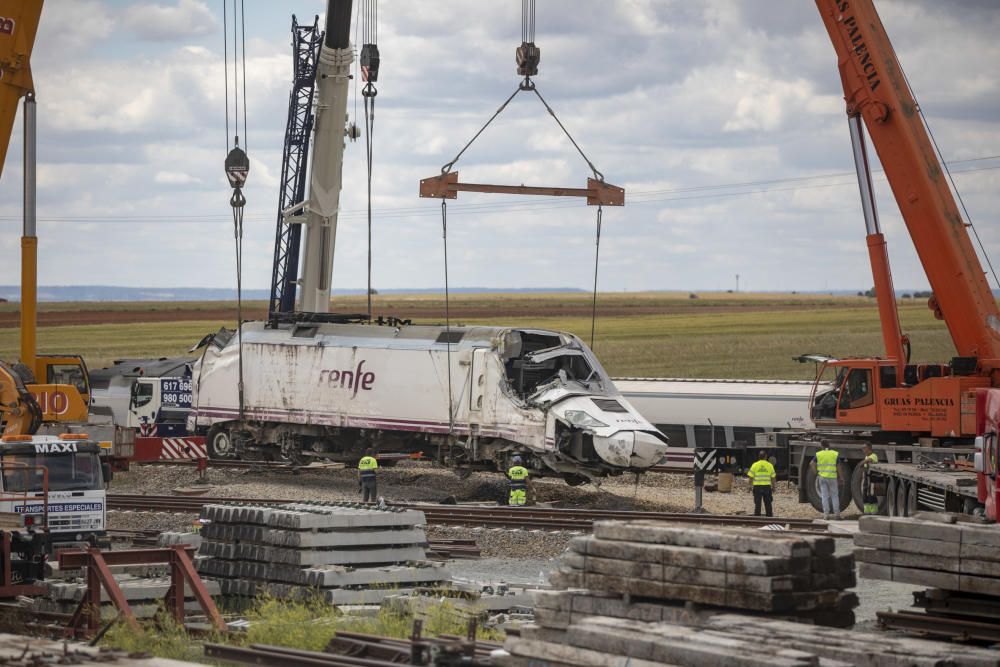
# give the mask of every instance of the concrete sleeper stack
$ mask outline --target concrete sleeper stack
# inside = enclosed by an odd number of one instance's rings
[[[860,532],[855,535],[855,556],[859,563],[859,575],[864,578],[902,582],[948,590],[991,596],[1000,596],[1000,527],[965,523],[944,523],[940,517],[933,521],[915,518],[864,516],[859,522]]]
[[[426,561],[425,517],[422,511],[379,509],[353,503],[298,503],[276,506],[206,505],[203,509],[202,545],[199,550],[198,569],[203,576],[217,579],[224,595],[252,598],[263,594],[285,598],[305,599],[318,594],[330,604],[379,604],[385,597],[421,587],[445,584],[450,578],[443,564]]]
[[[844,590],[856,585],[853,556],[834,556],[834,538],[793,535],[740,528],[714,529],[695,529],[654,522],[610,522],[597,522],[592,536],[574,538],[558,572],[550,580],[554,586],[604,591],[644,599],[694,603],[723,608],[782,613],[824,624],[843,626],[853,625],[857,596]]]

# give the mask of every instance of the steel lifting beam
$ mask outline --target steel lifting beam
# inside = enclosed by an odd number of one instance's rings
[[[465,183],[458,182],[458,171],[450,171],[440,175],[420,180],[419,196],[423,198],[456,199],[459,191],[471,192],[528,195],[582,197],[587,198],[587,204],[593,206],[623,206],[625,202],[625,189],[588,177],[586,188],[543,187],[522,185],[518,186]]]

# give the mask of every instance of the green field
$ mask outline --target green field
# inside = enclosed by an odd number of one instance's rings
[[[808,352],[842,355],[878,355],[883,351],[875,301],[867,298],[784,294],[740,294],[706,293],[692,300],[687,293],[600,294],[595,351],[611,375],[741,378],[812,378],[813,366],[792,361],[793,356]],[[57,311],[92,322],[101,311],[134,313],[134,322],[71,324],[39,327],[39,352],[81,352],[92,368],[105,365],[115,358],[183,355],[202,336],[234,321],[235,309],[231,303],[43,304],[43,312]],[[590,341],[590,294],[517,294],[457,295],[451,301],[452,323],[524,326],[570,331]],[[934,320],[923,299],[904,299],[899,301],[902,325],[913,341],[914,361],[947,361],[955,354],[944,323]],[[418,324],[444,321],[443,301],[439,295],[376,297],[374,313],[414,318]],[[0,329],[0,359],[17,359],[18,331],[14,327]],[[364,312],[364,297],[338,299],[334,308],[341,312]],[[247,303],[247,312],[257,315],[264,310],[262,302]],[[164,318],[164,310],[171,313],[167,321],[146,322],[152,313]],[[2,313],[16,308],[16,304],[3,304]]]

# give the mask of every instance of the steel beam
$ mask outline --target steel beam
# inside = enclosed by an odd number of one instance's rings
[[[589,177],[586,188],[574,188],[520,185],[520,186],[467,183],[458,182],[458,172],[453,171],[420,180],[419,196],[423,198],[456,199],[459,191],[472,192],[523,195],[585,197],[588,205],[624,206],[625,194],[624,189]]]

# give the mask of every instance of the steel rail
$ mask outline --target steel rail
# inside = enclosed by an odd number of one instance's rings
[[[463,506],[410,503],[395,503],[388,506],[395,510],[421,510],[429,523],[436,524],[536,529],[590,531],[595,520],[655,520],[700,525],[744,526],[757,527],[776,525],[792,530],[826,533],[826,526],[807,519],[777,518],[637,511],[570,509],[514,508],[499,506]],[[198,513],[204,505],[221,503],[244,504],[286,504],[304,501],[269,498],[229,498],[198,496],[155,496],[120,494],[108,494],[108,509],[119,510]]]
[[[996,624],[920,613],[894,612],[877,612],[877,620],[880,625],[887,628],[961,641],[977,640],[1000,644],[1000,628]]]

